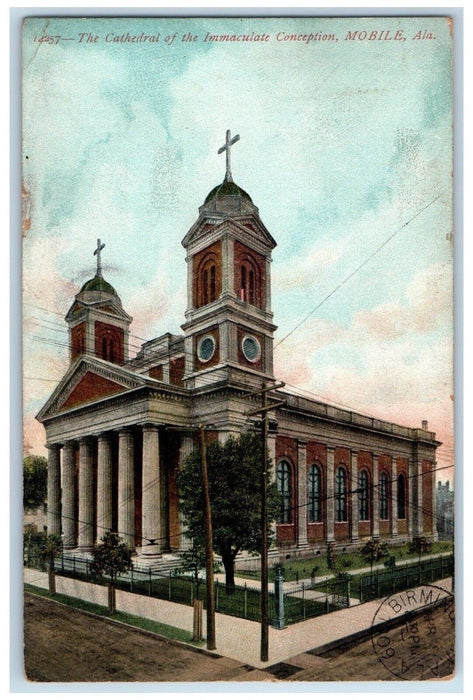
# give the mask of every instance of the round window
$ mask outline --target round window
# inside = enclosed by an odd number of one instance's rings
[[[244,336],[242,343],[242,350],[245,357],[249,362],[255,363],[260,359],[261,355],[261,347],[259,341],[255,337],[251,336]]]
[[[198,343],[198,357],[201,362],[206,362],[210,360],[214,354],[216,345],[213,336],[206,336]]]

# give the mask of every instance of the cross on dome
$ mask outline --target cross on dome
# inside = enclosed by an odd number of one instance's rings
[[[232,138],[231,135],[231,131],[227,129],[226,134],[226,142],[218,151],[218,155],[226,151],[226,168],[225,181],[229,182],[233,182],[231,171],[231,146],[235,144],[240,138],[238,134]]]
[[[105,246],[105,243],[101,243],[101,239],[97,239],[97,247],[95,251],[94,250],[94,255],[97,255],[97,269],[96,276],[98,277],[102,277],[101,256],[101,252]]]

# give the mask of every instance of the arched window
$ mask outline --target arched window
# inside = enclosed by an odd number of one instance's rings
[[[199,274],[199,279],[200,289],[198,303],[199,306],[205,305],[214,301],[215,301],[218,295],[217,282],[217,269],[214,257],[207,257],[200,267]]]
[[[389,481],[387,472],[382,472],[380,476],[379,483],[379,514],[380,520],[387,520],[389,517]]]
[[[359,517],[360,521],[365,521],[369,520],[369,476],[367,470],[362,470],[359,475],[358,488]]]
[[[115,346],[113,338],[106,335],[102,339],[102,359],[112,362],[115,362]]]
[[[277,471],[277,489],[282,497],[280,516],[278,522],[283,523],[288,523],[292,522],[291,511],[291,469],[289,463],[286,461],[281,461],[278,466]]]
[[[405,519],[406,515],[406,480],[404,474],[399,474],[397,480],[397,515],[398,519]]]
[[[252,305],[259,305],[259,279],[257,270],[249,260],[244,260],[240,269],[240,299]]]
[[[314,464],[310,467],[308,481],[308,518],[309,522],[318,522],[322,520],[321,504],[322,488],[322,478],[320,466]]]
[[[335,479],[335,495],[336,521],[343,522],[347,520],[347,473],[344,466],[339,466],[337,469]]]

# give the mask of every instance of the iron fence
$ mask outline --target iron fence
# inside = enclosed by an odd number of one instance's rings
[[[454,571],[454,556],[450,555],[403,566],[397,566],[385,571],[377,571],[372,574],[327,579],[314,585],[304,582],[300,585],[285,586],[283,592],[283,610],[284,624],[288,625],[335,611],[349,606],[385,596],[415,586],[452,576]],[[191,606],[196,598],[201,599],[206,607],[205,581],[201,579],[197,585],[194,578],[172,572],[167,575],[161,574],[152,568],[136,564],[128,572],[117,577],[116,588],[160,599]],[[259,588],[246,585],[237,585],[227,588],[225,584],[215,580],[215,608],[217,612],[254,621],[261,621],[261,593]],[[90,559],[63,554],[55,559],[56,574],[98,584],[106,584],[109,580],[106,576],[98,577],[92,572]],[[44,564],[35,548],[25,549],[24,562],[27,567],[45,569]],[[269,590],[268,595],[270,625],[275,619],[276,611],[274,590]]]
[[[356,577],[353,586],[360,603],[385,596],[420,585],[453,576],[454,572],[454,555],[449,555],[423,561],[413,564],[400,565],[393,567],[386,571],[377,571],[372,574],[361,575],[357,581]]]

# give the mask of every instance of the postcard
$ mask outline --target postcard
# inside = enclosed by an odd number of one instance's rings
[[[25,678],[35,684],[93,682],[195,683],[285,683],[289,689],[330,681],[450,681],[455,678],[455,574],[454,541],[452,103],[453,20],[448,16],[344,17],[27,17],[22,32],[22,163],[24,460],[23,524]]]

